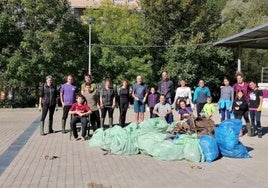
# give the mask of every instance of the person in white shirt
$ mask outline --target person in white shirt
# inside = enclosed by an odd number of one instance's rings
[[[183,79],[180,80],[180,85],[176,90],[175,98],[174,99],[173,107],[177,109],[179,106],[178,101],[183,100],[181,99],[185,100],[187,106],[189,106],[193,109],[194,105],[193,107],[192,100],[192,93],[190,87],[186,86],[186,81]]]

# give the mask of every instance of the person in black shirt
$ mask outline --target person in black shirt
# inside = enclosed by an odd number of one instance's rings
[[[252,80],[249,84],[250,89],[251,89],[249,93],[249,107],[251,122],[253,135],[255,135],[257,133],[259,138],[263,137],[262,136],[261,120],[260,122],[261,116],[262,106],[263,98],[263,94],[262,90],[259,89],[257,85],[257,82],[253,81]]]
[[[119,118],[119,124],[123,127],[125,127],[126,116],[130,100],[130,96],[128,83],[129,82],[125,79],[122,80],[122,85],[119,89],[118,94],[118,99],[120,115]]]
[[[251,136],[251,126],[248,113],[248,103],[244,96],[244,92],[242,90],[238,90],[236,93],[236,96],[233,103],[233,110],[235,119],[242,119],[242,117],[243,117],[246,123],[247,133],[248,136]],[[240,136],[242,136],[244,134],[241,129]]]
[[[104,123],[107,111],[108,111],[109,119],[109,127],[111,128],[113,125],[113,114],[115,106],[115,92],[112,86],[112,84],[110,78],[106,78],[104,82],[104,86],[100,91],[100,99],[101,117],[101,127],[103,128]]]
[[[39,98],[39,110],[43,109],[42,110],[41,122],[40,129],[40,133],[41,135],[45,135],[44,129],[45,119],[48,112],[49,110],[49,118],[48,129],[48,133],[52,133],[54,132],[52,128],[53,122],[53,117],[57,102],[57,88],[52,84],[53,80],[52,76],[48,75],[50,76],[46,76],[46,83],[44,83],[40,89]]]

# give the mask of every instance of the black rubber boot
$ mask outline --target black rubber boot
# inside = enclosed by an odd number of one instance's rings
[[[252,128],[251,130],[251,124],[250,123],[246,123],[247,133],[247,134],[250,138],[252,135],[252,131],[251,133]]]
[[[104,118],[101,118],[100,123],[100,127],[103,128],[104,128]]]
[[[64,134],[68,132],[65,130],[66,120],[62,120],[62,133]]]
[[[40,128],[40,135],[44,136],[45,135],[44,130],[44,126],[45,122],[43,121],[41,121]]]
[[[257,132],[258,138],[262,138],[262,128],[260,127],[259,126]]]
[[[53,124],[53,120],[49,120],[48,129],[49,127],[48,133],[54,133],[54,130],[52,128]]]
[[[262,129],[261,124],[258,120],[257,123],[257,130],[258,138],[262,138]]]
[[[109,118],[109,128],[112,128],[113,124],[113,118]]]
[[[251,134],[252,136],[256,136],[257,130],[255,126],[251,126]]]

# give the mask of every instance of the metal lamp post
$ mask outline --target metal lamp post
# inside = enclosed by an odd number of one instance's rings
[[[91,75],[91,25],[95,20],[95,18],[94,17],[90,17],[88,18],[89,28],[89,47],[88,51],[89,55],[88,64],[88,74]]]

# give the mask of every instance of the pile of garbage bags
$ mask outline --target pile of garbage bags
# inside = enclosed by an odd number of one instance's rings
[[[89,142],[89,147],[99,147],[113,154],[126,155],[135,155],[140,153],[148,155],[161,160],[186,160],[197,163],[198,162],[212,162],[220,156],[223,156],[237,158],[248,158],[250,157],[244,145],[239,140],[239,132],[242,127],[242,121],[233,119],[225,121],[218,125],[215,131],[215,138],[209,135],[203,135],[198,137],[195,133],[191,135],[185,134],[172,135],[168,134],[176,125],[178,122],[168,124],[164,118],[152,118],[152,119],[148,119],[139,124],[131,123],[127,126],[123,128],[117,125],[111,128],[105,130],[101,128],[96,130]]]

